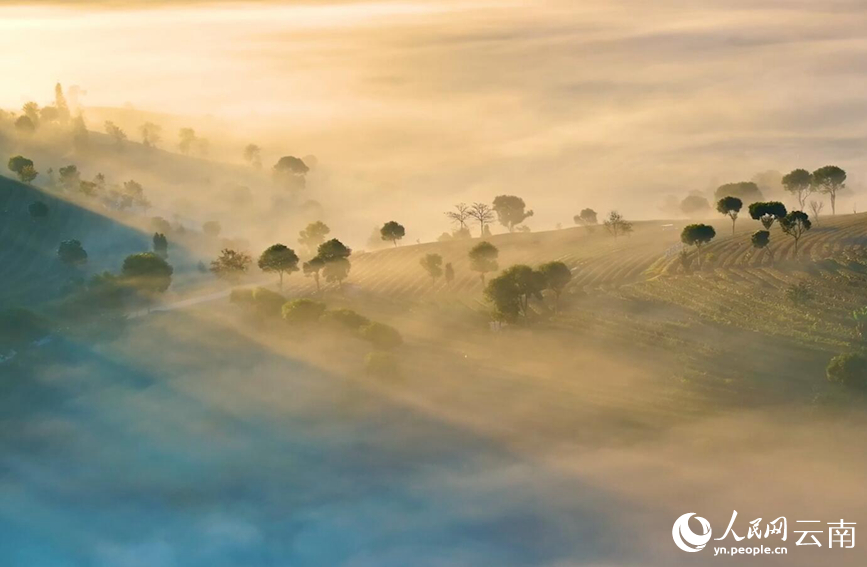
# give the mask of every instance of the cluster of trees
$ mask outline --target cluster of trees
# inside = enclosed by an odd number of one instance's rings
[[[472,237],[471,225],[478,225],[480,238],[491,236],[490,225],[495,219],[510,232],[519,231],[529,231],[529,228],[521,224],[528,218],[533,216],[534,212],[527,209],[526,204],[522,198],[512,195],[498,195],[491,205],[481,202],[476,202],[471,205],[460,203],[454,206],[454,210],[443,213],[456,225],[451,233],[443,233],[438,240],[460,239]]]
[[[31,134],[44,125],[66,125],[70,123],[71,119],[71,113],[64,94],[62,86],[58,83],[55,87],[55,96],[54,104],[41,107],[35,102],[28,102],[23,105],[20,115],[15,118],[14,123],[15,128],[20,132],[27,134]]]
[[[485,286],[484,295],[493,304],[498,318],[506,322],[528,321],[532,315],[530,304],[531,300],[543,301],[543,291],[550,290],[555,298],[555,309],[558,309],[561,294],[572,278],[572,273],[564,263],[556,261],[543,264],[536,268],[521,264],[511,266]]]
[[[137,207],[145,210],[150,207],[150,202],[145,195],[142,185],[134,180],[130,180],[120,184],[108,184],[104,175],[100,172],[90,181],[82,179],[81,174],[76,165],[72,164],[59,168],[56,176],[52,168],[47,169],[48,179],[47,186],[51,189],[59,189],[69,194],[82,196],[98,200],[105,206],[109,208],[122,211]],[[9,170],[15,173],[19,180],[28,184],[32,183],[39,174],[32,160],[21,155],[17,155],[10,158],[7,165]]]
[[[309,249],[315,248],[316,252],[315,256],[299,266],[300,258],[294,250],[280,243],[270,246],[259,255],[257,265],[263,272],[278,274],[280,287],[282,291],[284,277],[301,270],[306,277],[311,277],[315,281],[317,292],[321,292],[321,276],[329,283],[337,283],[340,287],[351,271],[351,249],[337,239],[323,240],[330,230],[322,221],[316,221],[300,232],[299,242]],[[216,259],[211,262],[210,271],[220,278],[236,282],[248,272],[253,260],[251,256],[245,252],[225,247]]]
[[[620,236],[632,234],[633,226],[632,222],[628,221],[617,210],[612,210],[603,222],[606,231],[616,239]],[[585,208],[572,218],[576,225],[586,227],[589,231],[593,231],[598,224],[598,215],[596,211],[590,208]]]

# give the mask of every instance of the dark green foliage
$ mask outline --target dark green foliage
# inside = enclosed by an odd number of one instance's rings
[[[351,249],[347,247],[337,239],[332,239],[323,243],[318,247],[317,254],[318,257],[325,262],[341,258],[346,259],[351,255]]]
[[[759,201],[763,198],[762,194],[755,182],[741,182],[724,184],[717,188],[714,194],[714,199],[718,201],[727,196],[732,196],[740,199],[745,203],[753,203]]]
[[[387,241],[392,241],[395,247],[397,245],[397,241],[401,239],[405,236],[405,228],[400,224],[395,221],[389,221],[383,225],[383,226],[380,230],[382,240]]]
[[[37,340],[51,333],[51,328],[48,321],[28,309],[20,308],[13,308],[0,311],[0,355],[11,349],[20,349]]]
[[[803,234],[811,229],[812,224],[807,213],[800,211],[792,211],[779,220],[782,231],[794,239],[794,254],[797,255],[799,240]]]
[[[275,165],[273,169],[275,179],[287,189],[291,191],[300,191],[306,187],[306,175],[309,171],[309,167],[305,164],[303,160],[293,156],[283,156]]]
[[[323,243],[319,246],[316,258],[310,261],[309,274],[313,275],[317,282],[317,289],[319,289],[319,283],[318,274],[320,269],[327,282],[331,283],[336,282],[341,286],[343,280],[347,277],[351,268],[351,264],[348,259],[351,254],[351,249],[347,247],[337,239],[332,239]]]
[[[769,202],[758,202],[752,203],[749,207],[749,212],[752,219],[760,221],[765,229],[770,229],[775,221],[779,220],[787,215],[787,209],[783,203],[775,201]]]
[[[49,213],[49,208],[44,202],[40,201],[35,201],[28,206],[28,211],[31,217],[35,219],[39,219],[47,217]]]
[[[758,249],[762,249],[768,246],[770,242],[770,232],[766,230],[759,230],[752,234],[751,238],[751,242],[753,247]]]
[[[67,240],[61,242],[58,248],[58,256],[63,263],[72,266],[79,266],[84,264],[87,262],[88,256],[80,241],[73,239]]]
[[[813,186],[815,190],[829,196],[832,209],[832,214],[836,214],[836,198],[838,191],[844,188],[847,175],[844,170],[836,166],[829,165],[818,169],[812,173],[813,181]]]
[[[215,260],[211,262],[210,271],[219,277],[232,281],[237,281],[246,273],[252,260],[248,254],[227,248],[222,250],[220,256]]]
[[[123,262],[121,274],[126,284],[147,296],[165,292],[171,284],[173,269],[164,259],[152,252],[129,255]]]
[[[428,274],[431,278],[435,285],[437,279],[443,275],[442,263],[443,261],[442,257],[438,254],[430,253],[421,258],[420,263],[422,267]]]
[[[403,339],[399,332],[395,328],[385,324],[376,322],[373,322],[361,328],[360,333],[361,338],[372,343],[375,348],[386,350],[396,348],[403,344]]]
[[[367,354],[365,358],[365,371],[368,376],[385,379],[396,379],[401,377],[400,367],[398,358],[391,352],[374,351]]]
[[[279,243],[271,246],[262,253],[258,260],[258,266],[262,271],[274,273],[275,272],[279,274],[280,280],[279,285],[282,290],[284,273],[290,274],[298,270],[298,266],[299,258],[293,250]]]
[[[743,204],[742,200],[736,197],[730,196],[726,196],[719,200],[716,205],[716,208],[719,213],[729,216],[732,220],[732,233],[734,234],[736,220],[740,211],[741,211]]]
[[[253,307],[257,315],[267,318],[279,318],[282,314],[282,307],[286,302],[286,298],[281,294],[262,287],[257,287],[252,291],[250,299]]]
[[[539,266],[538,271],[544,276],[547,289],[552,290],[555,295],[557,304],[559,304],[559,300],[562,293],[572,278],[572,272],[565,263],[558,261],[552,261]]]
[[[831,359],[826,370],[827,381],[857,390],[863,390],[867,389],[867,357],[859,353],[848,353],[838,355]]]
[[[513,232],[516,226],[534,214],[532,210],[527,211],[525,202],[519,197],[512,195],[501,195],[494,198],[492,210],[496,213],[499,222],[511,232]]]
[[[525,265],[514,265],[507,269],[499,276],[491,280],[487,285],[484,292],[485,296],[494,306],[499,318],[506,321],[513,322],[521,318],[527,319],[530,313],[528,301],[532,298],[542,300],[542,290],[548,285],[544,274]]]
[[[86,283],[78,285],[65,299],[60,309],[61,313],[70,318],[80,319],[89,318],[121,313],[125,308],[130,295],[131,289],[120,277],[107,271],[95,275]]]
[[[19,180],[25,183],[29,183],[33,181],[38,174],[35,169],[33,161],[20,155],[18,155],[11,158],[8,163],[8,168],[18,176]]]
[[[152,239],[153,243],[153,249],[155,253],[164,259],[168,257],[168,242],[166,236],[162,233],[157,232],[156,234],[155,232]]]
[[[372,323],[368,318],[355,312],[354,310],[346,308],[341,309],[327,310],[322,317],[322,321],[336,328],[357,332],[362,328]]]
[[[809,171],[802,169],[796,169],[782,177],[782,184],[786,191],[796,196],[800,207],[803,211],[807,195],[813,190],[813,176]]]
[[[322,270],[322,274],[327,283],[338,283],[338,285],[342,285],[342,281],[346,279],[351,269],[351,264],[349,260],[345,258],[336,258],[326,262]]]
[[[695,246],[699,262],[698,262],[701,267],[701,247],[705,244],[710,242],[715,236],[715,229],[709,225],[703,224],[690,224],[683,228],[681,235],[681,241],[688,246]]]
[[[318,322],[325,312],[326,308],[325,304],[304,298],[287,302],[282,307],[282,317],[288,323],[295,326],[303,325],[307,325]]]
[[[483,286],[485,282],[485,274],[489,272],[496,271],[499,267],[497,259],[499,252],[497,248],[488,242],[484,241],[477,244],[469,251],[470,268],[472,271],[479,272]]]

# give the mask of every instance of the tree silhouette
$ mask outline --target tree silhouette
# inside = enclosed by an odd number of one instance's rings
[[[495,271],[499,268],[497,259],[499,252],[497,248],[488,242],[484,241],[477,244],[469,251],[470,269],[480,274],[482,285],[485,285],[485,274],[489,272]]]
[[[401,239],[405,236],[405,228],[400,224],[395,221],[389,221],[383,225],[383,226],[380,230],[382,240],[387,241],[392,241],[395,247],[397,245],[397,241]]]
[[[701,267],[701,247],[712,240],[716,234],[714,228],[705,224],[690,224],[683,228],[681,235],[681,241],[688,246],[695,246],[699,267]]]
[[[833,165],[829,165],[820,168],[813,172],[812,176],[814,186],[819,193],[828,194],[832,210],[832,215],[836,215],[836,199],[838,191],[844,188],[847,175],[843,169]]]
[[[728,196],[719,200],[716,205],[716,208],[719,213],[729,216],[732,220],[732,235],[735,231],[735,223],[739,213],[742,208],[743,204],[742,200],[736,197]]]
[[[434,285],[436,284],[436,280],[443,275],[443,270],[442,265],[443,261],[442,256],[438,254],[430,253],[421,258],[420,264],[431,278]]]
[[[782,231],[794,239],[794,255],[797,256],[798,250],[798,243],[803,234],[811,229],[811,222],[807,213],[800,211],[792,211],[779,221]]]
[[[509,232],[513,232],[516,226],[522,222],[527,218],[533,216],[533,210],[525,210],[526,206],[524,201],[519,197],[511,195],[500,195],[495,198],[493,202],[493,210],[496,214],[500,223],[504,226],[508,228]]]
[[[782,184],[786,191],[787,191],[796,197],[801,210],[805,209],[805,203],[808,196],[814,189],[813,176],[809,171],[802,169],[796,169],[782,177]]]
[[[283,275],[298,271],[298,266],[299,259],[295,252],[291,249],[280,243],[271,246],[262,253],[258,260],[258,266],[262,271],[269,272],[277,272],[280,278],[279,283],[280,291],[283,287]]]

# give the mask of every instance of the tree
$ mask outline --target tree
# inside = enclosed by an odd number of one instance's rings
[[[321,244],[318,249],[317,258],[323,263],[322,270],[322,274],[329,283],[336,282],[342,288],[342,282],[348,275],[351,268],[351,264],[349,260],[351,253],[351,249],[347,247],[337,239],[332,239]]]
[[[258,260],[258,266],[262,271],[269,272],[278,272],[280,279],[279,285],[281,290],[283,286],[283,277],[284,273],[290,274],[298,270],[298,266],[299,258],[293,250],[279,243],[271,246],[262,253]]]
[[[451,221],[457,223],[459,231],[467,230],[466,223],[470,216],[470,207],[464,203],[460,203],[454,206],[455,211],[448,211],[444,213]]]
[[[692,194],[694,195],[689,195],[682,200],[679,207],[681,212],[687,216],[694,216],[703,214],[710,209],[710,205],[707,199],[700,195]]]
[[[733,196],[741,199],[745,203],[751,203],[762,200],[763,196],[755,182],[750,181],[746,182],[729,183],[719,186],[714,193],[714,199],[717,201],[727,196]]]
[[[290,191],[297,191],[306,188],[306,175],[309,171],[309,168],[302,159],[292,156],[282,156],[273,167],[273,172],[275,180],[282,184]]]
[[[146,297],[150,297],[160,293],[164,293],[171,285],[173,269],[164,259],[151,252],[132,254],[125,259],[122,266],[121,275],[125,283]]]
[[[70,119],[70,111],[60,83],[56,83],[55,88],[55,106],[57,113],[57,120],[62,124],[68,123]]]
[[[785,190],[797,198],[799,209],[804,210],[806,198],[814,190],[812,174],[808,171],[803,169],[796,169],[782,177],[782,184]]]
[[[476,202],[471,206],[467,212],[470,218],[471,218],[478,222],[480,226],[480,233],[483,237],[485,234],[485,226],[494,220],[495,216],[493,211],[487,204]]]
[[[498,249],[493,245],[485,241],[477,244],[469,251],[470,269],[480,274],[480,278],[483,286],[485,285],[485,274],[489,272],[495,271],[499,268],[498,263]]]
[[[578,225],[590,227],[598,224],[598,220],[596,211],[590,208],[586,208],[581,210],[579,214],[573,217],[574,222]]]
[[[838,355],[832,358],[827,367],[826,372],[827,381],[853,389],[862,390],[867,389],[867,359],[863,354],[857,353],[848,353]]]
[[[356,332],[371,322],[368,318],[348,308],[339,308],[341,309],[327,310],[322,317],[322,321],[336,328]]]
[[[247,271],[252,259],[248,254],[227,248],[222,250],[220,256],[215,260],[211,262],[210,271],[218,277],[232,281],[236,281],[242,277]]]
[[[30,215],[33,219],[39,219],[47,217],[49,211],[49,207],[42,201],[37,200],[31,203],[28,207],[28,211]]]
[[[153,243],[153,249],[155,254],[164,259],[168,257],[168,242],[166,237],[163,233],[155,232],[152,239]]]
[[[396,348],[403,344],[403,340],[401,335],[398,330],[391,326],[382,323],[373,322],[361,328],[360,337],[364,340],[371,342],[373,346],[379,349],[388,350]]]
[[[755,202],[749,205],[749,212],[752,219],[760,221],[765,228],[769,230],[776,221],[781,219],[787,215],[786,206],[782,203],[775,200],[770,202]]]
[[[38,127],[39,123],[39,107],[37,103],[31,101],[24,104],[21,111],[25,114],[23,115],[30,120],[34,127]]]
[[[59,180],[64,189],[68,191],[74,191],[80,188],[80,173],[75,165],[69,165],[64,167],[59,168]]]
[[[221,231],[221,226],[219,222],[211,220],[203,223],[202,228],[202,232],[206,235],[211,238],[217,238]]]
[[[798,245],[799,240],[804,233],[811,229],[811,222],[808,215],[801,211],[792,211],[778,221],[783,232],[794,239],[794,253],[797,257]]]
[[[527,211],[525,203],[520,197],[509,195],[502,195],[495,197],[493,203],[493,210],[496,214],[500,223],[504,226],[508,228],[509,232],[513,232],[515,227],[534,214],[532,210]]]
[[[84,264],[87,262],[88,256],[80,241],[73,239],[67,240],[61,242],[58,248],[58,257],[63,263],[72,266],[79,266]]]
[[[452,283],[454,282],[455,276],[455,272],[452,263],[445,263],[444,275],[447,286],[451,287]]]
[[[382,240],[387,241],[392,241],[395,247],[397,246],[397,241],[401,239],[405,236],[405,228],[400,224],[395,221],[389,221],[384,224],[380,230]]]
[[[609,214],[608,218],[604,221],[604,225],[607,231],[614,236],[615,240],[620,235],[632,233],[633,228],[632,223],[625,220],[619,212],[613,210]]]
[[[507,269],[499,276],[493,279],[486,285],[484,293],[486,298],[493,304],[500,318],[507,321],[514,321],[521,317],[526,320],[529,316],[529,302],[530,298],[542,299],[541,291],[546,287],[546,280],[543,274],[526,265],[514,265]]]
[[[766,230],[759,230],[751,235],[751,243],[753,247],[759,250],[766,249],[768,250],[771,256],[771,260],[773,263],[773,254],[770,250],[769,246],[770,242],[770,232]]]
[[[847,175],[844,170],[836,166],[829,165],[820,168],[813,172],[812,176],[815,189],[819,192],[828,195],[832,210],[832,215],[836,215],[836,199],[838,191],[844,188]]]
[[[143,146],[150,148],[154,148],[158,145],[162,138],[162,127],[151,122],[147,122],[140,126],[139,129]]]
[[[182,154],[189,155],[189,154],[198,140],[194,129],[190,128],[183,128],[179,130],[179,149]]]
[[[438,254],[430,253],[421,258],[420,264],[431,278],[434,285],[436,284],[436,280],[443,275],[443,270],[442,265],[443,261],[442,256]]]
[[[813,217],[817,225],[819,225],[819,220],[820,214],[824,207],[824,202],[820,201],[812,200],[810,202],[810,208],[813,213]]]
[[[282,308],[282,317],[288,323],[296,326],[307,325],[318,322],[326,310],[325,304],[308,299],[302,298],[285,303]]]
[[[701,247],[712,240],[715,236],[715,231],[713,227],[705,224],[690,224],[683,228],[681,235],[681,241],[688,246],[695,246],[699,267],[701,267]]]
[[[321,221],[317,221],[307,225],[305,229],[299,232],[299,243],[306,247],[309,251],[314,252],[317,250],[318,246],[324,242],[326,236],[330,233],[330,229],[326,224]]]
[[[313,258],[309,261],[304,263],[302,267],[304,276],[307,277],[313,277],[316,285],[317,293],[321,292],[320,281],[320,271],[324,268],[325,262],[317,256]]]
[[[106,121],[104,126],[106,132],[113,140],[118,147],[118,148],[122,147],[123,142],[128,138],[125,132],[111,121]]]
[[[549,289],[555,294],[555,306],[559,309],[560,296],[572,278],[572,272],[565,263],[558,261],[552,261],[539,266],[538,271],[544,276],[547,289]]]
[[[729,216],[732,220],[732,235],[735,231],[735,223],[739,213],[742,208],[743,204],[742,200],[736,197],[728,196],[719,200],[716,205],[716,208],[719,213]]]
[[[31,134],[36,130],[36,125],[30,117],[26,116],[21,116],[16,119],[14,124],[16,129],[21,132],[27,134]]]
[[[28,184],[34,180],[38,174],[35,169],[33,161],[20,155],[18,155],[9,159],[8,166],[9,170],[15,173],[21,182]]]
[[[255,169],[261,169],[262,165],[261,158],[261,148],[255,144],[249,144],[244,148],[243,155],[243,159]]]

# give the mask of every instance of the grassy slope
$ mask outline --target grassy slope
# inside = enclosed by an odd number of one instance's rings
[[[105,270],[117,271],[125,255],[150,249],[150,236],[107,217],[33,187],[25,185],[4,177],[0,177],[0,268],[3,284],[0,288],[0,306],[30,305],[56,297],[62,286],[69,278],[85,276]],[[79,239],[90,256],[87,265],[79,270],[62,265],[57,258],[57,249],[60,242],[67,239]],[[43,201],[51,209],[47,218],[35,220],[29,215],[28,206],[36,200]]]

